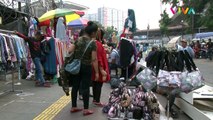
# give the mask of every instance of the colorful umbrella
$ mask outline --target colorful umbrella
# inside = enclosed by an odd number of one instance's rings
[[[80,18],[80,16],[74,11],[67,9],[62,9],[58,8],[54,10],[51,10],[45,13],[39,18],[39,22],[41,22],[51,19],[55,17],[60,17],[65,16],[67,22]]]
[[[87,25],[88,21],[88,20],[80,18],[75,20],[74,20],[68,23],[67,26],[70,27],[83,27]]]

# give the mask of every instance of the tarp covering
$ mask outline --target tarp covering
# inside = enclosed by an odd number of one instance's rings
[[[196,33],[194,37],[194,38],[199,39],[197,38],[201,39],[211,37],[213,37],[213,32],[206,32],[202,33]]]
[[[166,47],[169,48],[171,48],[172,49],[176,47],[176,44],[181,37],[182,36],[178,36],[173,38],[167,43]]]

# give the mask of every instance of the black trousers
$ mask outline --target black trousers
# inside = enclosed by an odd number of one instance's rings
[[[93,98],[95,102],[100,102],[101,92],[103,84],[102,82],[93,81],[93,85],[92,83],[93,87]]]
[[[172,108],[173,104],[174,106],[175,98],[179,95],[180,91],[178,90],[174,90],[170,91],[170,92],[168,96],[169,104],[169,109],[171,112]],[[168,108],[167,104],[166,106],[166,110]]]
[[[133,75],[134,69],[134,65],[132,65],[128,67],[128,78],[129,78]],[[121,75],[120,77],[125,77],[123,78],[127,79],[126,76],[127,72],[126,74],[126,68],[122,68]]]
[[[72,75],[73,84],[71,96],[72,98],[72,107],[77,107],[77,100],[78,92],[80,87],[80,83],[82,85],[81,87],[83,99],[84,107],[84,109],[88,109],[89,107],[89,91],[91,80],[92,66],[90,65],[81,64],[81,66],[80,73],[77,75]]]

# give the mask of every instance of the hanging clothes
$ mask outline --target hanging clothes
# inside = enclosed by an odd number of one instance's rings
[[[132,56],[134,55],[134,48],[132,43],[130,43],[132,42],[126,39],[122,39],[120,42],[120,51],[119,49],[120,55],[120,65],[124,68],[128,67],[131,63]]]
[[[56,27],[56,38],[58,38],[60,40],[66,40],[66,29],[64,24],[64,20],[61,16],[58,20]]]
[[[50,46],[50,50],[48,54],[47,54],[45,58],[44,69],[45,73],[51,74],[52,75],[56,75],[57,73],[57,67],[56,60],[56,56],[55,47],[56,49],[55,45],[55,41],[54,38],[49,38],[51,39],[47,40]]]
[[[6,59],[5,51],[4,42],[4,37],[0,35],[0,39],[1,51],[1,59],[2,63],[6,63],[7,62]]]
[[[1,53],[0,51],[1,55],[0,53],[1,60],[0,58],[1,63],[7,63],[8,61],[15,62],[18,60],[19,61],[23,60],[21,59],[26,59],[26,50],[25,46],[24,41],[23,39],[17,36],[13,35],[9,35],[0,33],[0,47]]]

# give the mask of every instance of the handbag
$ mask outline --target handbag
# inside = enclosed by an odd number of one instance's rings
[[[89,45],[88,43],[80,59],[75,59],[70,63],[65,66],[65,70],[70,73],[74,75],[78,74],[80,70],[81,66],[81,60],[83,57],[89,46],[92,42],[92,39],[89,43]]]

